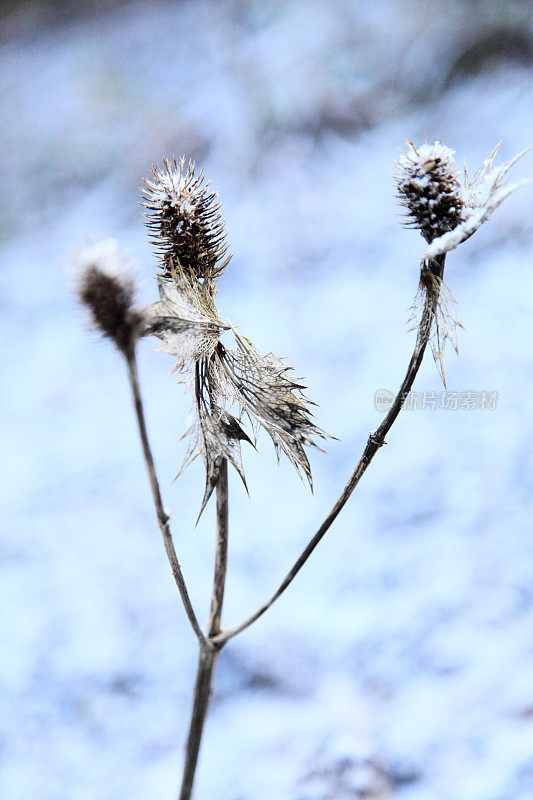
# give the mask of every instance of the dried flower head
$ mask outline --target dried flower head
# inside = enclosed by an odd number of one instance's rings
[[[453,151],[437,142],[416,147],[408,141],[408,153],[402,153],[398,162],[398,187],[399,197],[408,210],[409,223],[418,228],[430,246],[423,255],[424,259],[437,257],[453,249],[471,236],[488,218],[504,199],[527,181],[506,185],[504,180],[512,167],[529,149],[523,151],[499,167],[494,167],[494,161],[500,145],[495,146],[471,180],[465,168],[464,180],[460,181]]]
[[[204,509],[216,485],[224,458],[232,464],[246,485],[241,453],[241,441],[251,441],[241,424],[245,416],[251,423],[255,437],[260,427],[268,431],[278,453],[284,452],[301,476],[305,476],[312,486],[310,465],[303,447],[316,444],[312,437],[325,437],[313,422],[302,384],[289,378],[290,369],[272,354],[260,355],[248,340],[238,334],[230,323],[220,320],[215,306],[216,282],[228,263],[223,225],[215,194],[210,192],[201,172],[197,177],[193,163],[164,160],[164,169],[152,168],[152,179],[146,181],[144,204],[149,210],[147,224],[160,261],[159,300],[144,310],[145,335],[155,335],[163,342],[162,350],[177,357],[176,368],[184,374],[184,380],[193,398],[194,422],[189,430],[190,444],[180,472],[200,454],[206,467],[206,485],[200,512]],[[230,330],[234,333],[236,349],[228,349],[220,340],[221,333]]]
[[[463,221],[463,206],[457,169],[453,156],[453,151],[437,142],[416,147],[408,141],[409,149],[407,153],[401,155],[398,165],[400,172],[398,179],[398,191],[400,200],[408,210],[409,224],[419,228],[423,236],[429,242],[458,226]]]
[[[446,342],[450,340],[457,353],[456,328],[462,327],[455,312],[455,301],[450,291],[431,269],[433,262],[470,237],[503,201],[509,195],[526,181],[506,186],[504,180],[511,167],[528,151],[524,151],[499,167],[493,166],[499,145],[492,150],[471,180],[466,170],[461,183],[453,151],[438,142],[424,144],[418,147],[408,141],[408,151],[401,154],[398,164],[397,186],[400,200],[406,207],[410,225],[419,229],[429,245],[423,256],[419,291],[414,304],[415,313],[429,300],[435,312],[430,318],[434,327],[429,343],[443,380],[446,385],[443,361],[443,353]]]
[[[152,167],[152,179],[146,179],[143,194],[143,206],[148,209],[147,222],[152,242],[159,253],[162,278],[175,280],[191,290],[197,295],[196,300],[214,311],[214,301],[216,281],[231,259],[227,254],[223,223],[215,193],[210,192],[210,182],[205,180],[203,172],[196,174],[194,162],[189,161],[186,166],[184,157],[177,162],[175,158],[171,160],[163,159],[163,169]]]
[[[130,351],[141,332],[143,324],[143,316],[134,306],[135,286],[132,278],[127,271],[127,261],[116,240],[107,238],[79,251],[76,256],[79,271],[77,291],[80,301],[89,309],[95,326],[107,337],[111,338],[119,350],[126,354]]]

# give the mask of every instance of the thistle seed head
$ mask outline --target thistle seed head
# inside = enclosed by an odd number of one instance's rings
[[[410,225],[419,228],[426,241],[430,242],[447,232],[453,230],[463,221],[464,205],[456,164],[453,155],[453,151],[437,142],[423,145],[417,148],[409,140],[407,153],[402,153],[398,162],[399,173],[397,177],[398,195],[400,200],[406,207]]]
[[[189,161],[186,166],[184,157],[178,161],[163,159],[163,169],[153,166],[151,179],[146,179],[143,194],[143,205],[148,209],[147,224],[152,241],[160,255],[163,279],[174,279],[182,274],[189,283],[201,282],[207,291],[214,293],[216,280],[226,267],[230,259],[226,254],[225,234],[219,205],[216,201],[216,193],[210,192],[210,182],[205,182],[203,171],[196,175],[194,162]]]
[[[527,180],[508,185],[506,179],[511,169],[531,148],[524,150],[499,166],[494,166],[499,144],[492,150],[471,179],[465,169],[464,179],[460,181],[452,151],[438,142],[415,147],[412,142],[408,142],[409,149],[407,153],[402,153],[398,162],[397,182],[399,199],[407,207],[408,224],[419,228],[429,245],[421,260],[433,259],[450,251],[473,235],[503,201],[519,187],[529,182]]]
[[[80,268],[77,290],[80,301],[89,309],[93,322],[103,335],[112,339],[119,350],[125,354],[131,351],[143,327],[143,316],[134,306],[135,288],[133,280],[125,271],[126,260],[120,250],[117,241],[110,239],[105,239],[93,246],[84,249],[77,254],[77,261]]]

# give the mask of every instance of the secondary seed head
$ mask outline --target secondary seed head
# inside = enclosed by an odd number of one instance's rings
[[[125,258],[120,254],[117,242],[111,239],[106,239],[79,252],[77,258],[80,269],[77,288],[80,301],[89,309],[93,322],[103,335],[112,339],[119,350],[124,353],[129,352],[140,334],[143,323],[143,316],[134,306],[135,288],[133,280],[124,270]]]

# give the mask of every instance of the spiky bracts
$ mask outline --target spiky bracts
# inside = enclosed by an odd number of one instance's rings
[[[245,416],[251,424],[254,440],[261,427],[270,435],[278,455],[284,453],[301,476],[306,478],[312,488],[311,470],[304,446],[317,446],[312,437],[326,438],[314,423],[308,407],[309,403],[303,393],[304,386],[288,377],[290,369],[271,353],[264,355],[259,354],[250,341],[233,331],[237,342],[237,349],[228,349],[219,341],[211,355],[202,357],[194,362],[192,375],[189,379],[194,400],[195,420],[188,433],[190,437],[188,452],[178,474],[200,454],[206,466],[206,485],[200,515],[218,481],[223,459],[227,459],[234,467],[246,486],[240,446],[242,441],[253,443],[241,424]]]
[[[77,286],[78,295],[81,302],[90,312],[94,326],[105,336],[112,339],[118,349],[126,355],[130,352],[141,332],[143,325],[143,315],[135,307],[135,285],[133,279],[129,273],[127,257],[121,252],[117,241],[113,239],[104,239],[77,252],[76,259],[79,272]]]
[[[316,445],[312,437],[326,438],[313,422],[309,407],[311,403],[302,392],[306,387],[292,378],[289,373],[293,371],[271,352],[261,356],[249,340],[234,332],[237,344],[237,350],[229,350],[219,345],[220,360],[223,373],[222,382],[226,394],[233,399],[251,420],[256,429],[264,428],[270,436],[278,453],[284,453],[301,476],[305,476],[312,487],[311,469],[303,446]]]
[[[300,475],[305,476],[312,486],[310,466],[304,447],[315,444],[313,437],[325,437],[312,420],[302,385],[289,377],[290,369],[272,354],[262,355],[230,325],[219,319],[214,301],[217,279],[228,264],[223,225],[215,194],[209,191],[202,172],[196,177],[193,163],[164,160],[164,169],[152,168],[152,180],[145,181],[144,204],[148,209],[148,227],[159,256],[162,273],[159,279],[160,300],[145,309],[145,333],[157,336],[163,343],[162,350],[177,356],[176,368],[185,373],[185,381],[193,397],[194,422],[189,431],[189,448],[180,472],[200,454],[206,467],[206,484],[200,515],[217,484],[224,459],[232,464],[246,485],[241,454],[241,441],[251,441],[241,424],[243,417],[248,417],[256,437],[259,428],[264,428],[273,440],[277,453],[284,452]],[[221,344],[220,335],[229,328],[234,332],[237,346],[232,350]]]
[[[218,318],[215,312],[203,304],[201,299],[175,281],[171,282],[160,278],[158,282],[160,300],[145,308],[145,335],[156,335],[163,343],[161,350],[177,357],[176,369],[186,368],[199,359],[212,354],[218,342],[221,330],[226,330],[230,327]]]

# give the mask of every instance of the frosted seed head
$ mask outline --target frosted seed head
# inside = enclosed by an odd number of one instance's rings
[[[206,287],[214,289],[214,283],[229,261],[226,255],[225,234],[219,205],[216,201],[216,193],[210,192],[210,181],[205,181],[203,172],[196,174],[194,162],[189,161],[187,165],[184,158],[173,160],[163,159],[163,169],[153,166],[151,179],[146,179],[143,191],[143,205],[148,211],[146,216],[152,242],[158,250],[161,261],[162,277],[169,280],[182,273],[188,281],[206,282]]]
[[[406,153],[402,153],[398,162],[398,171],[397,182],[399,198],[407,209],[408,224],[418,228],[426,240],[430,242],[459,225],[463,219],[464,201],[453,151],[437,142],[416,148],[412,142],[408,142],[409,149]]]
[[[131,351],[143,327],[143,315],[135,308],[135,285],[133,279],[126,269],[127,261],[115,239],[104,239],[94,245],[78,251],[76,258],[79,271],[77,286],[79,301],[89,309],[94,325],[105,336],[112,339],[119,350],[125,354]]]

